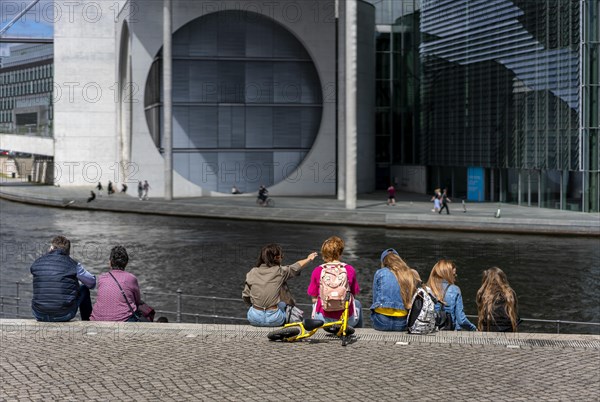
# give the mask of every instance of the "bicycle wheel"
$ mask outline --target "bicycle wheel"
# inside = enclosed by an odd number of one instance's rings
[[[266,202],[267,207],[274,207],[275,205],[274,201],[270,198],[268,198]]]
[[[268,339],[272,341],[283,341],[300,334],[300,329],[297,327],[290,327],[286,328],[282,328],[271,332],[267,334]]]
[[[335,326],[325,327],[324,326],[323,330],[331,334],[337,334],[340,329],[340,326],[338,325]],[[355,333],[355,329],[353,327],[349,326],[347,326],[346,331],[347,336],[349,336]]]

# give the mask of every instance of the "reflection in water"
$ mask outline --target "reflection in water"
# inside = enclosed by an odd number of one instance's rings
[[[600,280],[600,245],[598,239],[461,233],[427,231],[388,230],[384,229],[199,219],[44,208],[8,202],[0,200],[2,263],[0,270],[0,282],[3,286],[14,281],[31,282],[29,267],[36,257],[46,251],[50,240],[56,234],[65,234],[73,243],[73,256],[82,261],[90,271],[97,274],[107,270],[110,247],[119,244],[124,245],[131,253],[129,269],[139,278],[142,291],[174,293],[179,288],[186,294],[240,298],[245,274],[255,264],[260,248],[268,242],[278,242],[284,247],[285,263],[291,263],[306,256],[311,251],[319,251],[322,241],[333,234],[345,239],[346,247],[342,260],[355,266],[362,291],[360,297],[365,307],[370,305],[373,273],[379,268],[379,255],[384,248],[395,247],[410,266],[418,270],[425,281],[433,265],[439,258],[450,258],[458,264],[458,283],[462,291],[467,314],[476,314],[475,294],[480,285],[482,270],[497,265],[505,271],[518,296],[521,317],[600,322],[600,308],[597,302]],[[299,303],[310,303],[306,292],[312,267],[289,283]],[[160,309],[175,309],[175,299],[157,300]],[[200,302],[187,297],[184,302],[185,310],[198,310]],[[241,304],[226,308],[239,317],[243,309]]]

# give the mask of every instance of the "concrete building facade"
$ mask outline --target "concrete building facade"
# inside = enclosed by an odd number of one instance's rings
[[[35,133],[50,137],[53,117],[53,46],[48,44],[23,44],[10,47],[10,54],[2,58],[2,63],[0,69],[0,132],[22,134]]]
[[[234,185],[243,192],[254,193],[262,183],[275,195],[336,195],[339,183],[346,179],[339,150],[344,134],[337,125],[345,110],[340,105],[341,72],[337,57],[341,46],[336,1],[282,1],[275,4],[253,1],[182,1],[172,1],[173,196],[178,197],[223,195]],[[55,23],[55,79],[60,86],[71,88],[70,97],[56,101],[55,163],[64,173],[56,177],[60,185],[92,183],[97,181],[130,182],[148,179],[156,196],[162,196],[165,182],[163,115],[163,2],[122,1],[114,4],[93,3],[99,17],[90,24],[89,12],[92,2],[82,2],[73,9],[75,17],[88,6],[88,18]],[[374,80],[374,40],[372,36],[374,7],[359,1],[360,22],[358,48],[362,60],[359,64],[358,115],[360,151],[356,154],[358,192],[374,190],[373,89],[368,80]]]

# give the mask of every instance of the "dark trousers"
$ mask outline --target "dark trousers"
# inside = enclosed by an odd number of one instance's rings
[[[92,311],[92,306],[90,294],[90,290],[85,285],[81,285],[79,291],[79,296],[78,300],[79,310],[81,317],[82,321],[89,321]]]
[[[449,209],[447,203],[442,203],[442,207],[440,209],[439,213],[441,214],[445,207],[446,210],[446,213],[449,214]]]
[[[64,322],[69,321],[75,317],[78,307],[79,309],[82,321],[89,321],[92,311],[92,306],[90,294],[90,290],[85,285],[81,285],[79,291],[79,295],[77,300],[77,304],[71,312],[63,316],[57,316],[38,312],[33,309],[33,315],[38,321],[49,322]]]

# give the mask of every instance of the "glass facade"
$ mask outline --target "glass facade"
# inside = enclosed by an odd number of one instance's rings
[[[376,7],[376,160],[376,188],[386,189],[392,180],[389,167],[393,164],[417,164],[420,146],[419,119],[419,79],[420,71],[419,48],[420,39],[419,30],[419,0],[367,0]]]
[[[575,210],[598,211],[598,3],[594,1],[562,0],[531,1],[527,0],[458,0],[454,1],[422,0],[420,12],[421,54],[421,147],[418,159],[421,164],[431,167],[430,185],[442,184],[449,187],[455,196],[463,195],[464,183],[458,178],[467,167],[484,167],[486,172],[487,200],[519,203],[525,205]],[[440,178],[440,171],[451,172],[450,180]]]
[[[269,186],[283,180],[294,172],[311,148],[319,129],[322,111],[321,83],[311,57],[296,37],[269,18],[254,13],[238,11],[224,11],[207,15],[189,23],[173,34],[173,157],[175,170],[190,181],[206,189],[221,192],[229,192],[233,184],[242,192],[255,192],[261,184]],[[161,54],[159,53],[148,76],[145,104],[147,121],[156,145],[161,150]]]

